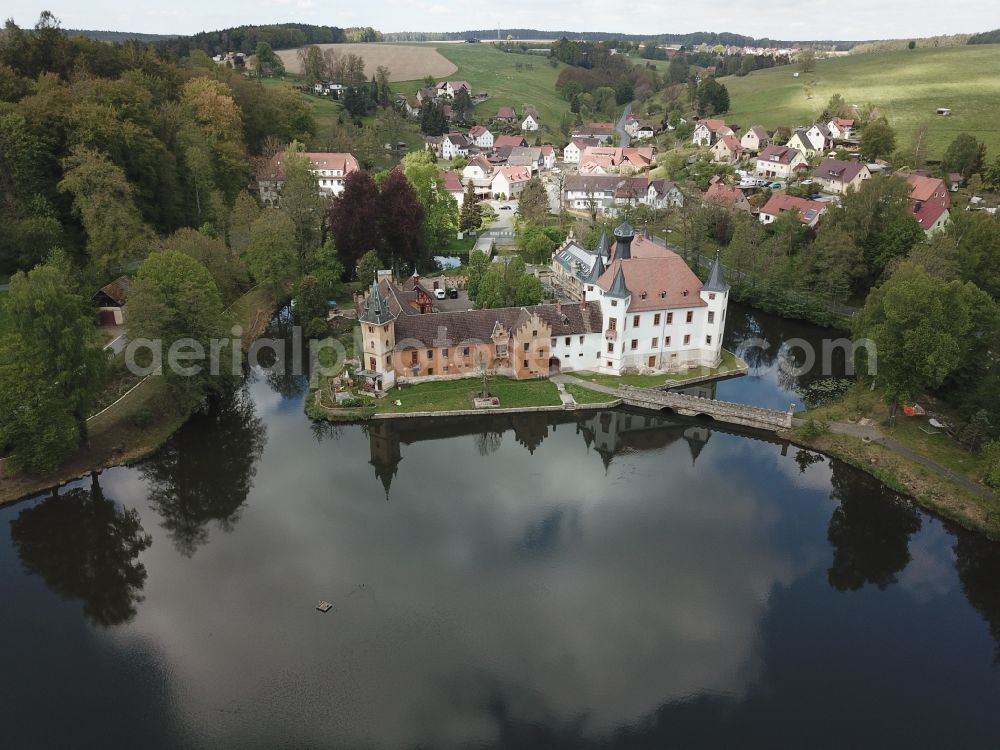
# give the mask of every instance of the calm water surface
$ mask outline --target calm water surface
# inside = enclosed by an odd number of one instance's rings
[[[948,526],[842,464],[748,433],[715,429],[703,423],[624,412],[382,423],[369,427],[314,427],[302,416],[302,380],[261,376],[190,423],[153,460],[0,510],[0,748],[179,747],[563,748],[766,747],[996,747],[1000,741],[1000,547]],[[754,376],[718,384],[717,396],[783,408],[796,399],[796,382],[759,360]],[[727,346],[765,331],[779,357],[786,338],[823,334],[733,307]],[[327,615],[312,608],[321,597],[335,604]]]

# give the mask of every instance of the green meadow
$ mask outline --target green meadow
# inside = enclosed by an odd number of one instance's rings
[[[815,72],[794,77],[797,65],[756,71],[745,77],[730,76],[720,79],[729,89],[732,109],[725,115],[726,121],[746,127],[759,124],[769,128],[810,124],[834,93],[840,93],[849,104],[875,104],[896,129],[900,146],[905,145],[918,125],[926,121],[929,127],[929,158],[940,158],[952,139],[961,132],[969,132],[986,143],[992,155],[1000,154],[1000,45],[971,45],[860,54],[818,61]],[[951,107],[952,114],[946,117],[935,114],[937,107]]]

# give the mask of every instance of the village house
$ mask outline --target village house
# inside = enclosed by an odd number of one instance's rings
[[[451,160],[461,156],[468,156],[470,144],[468,138],[461,133],[453,132],[443,136],[441,143],[441,158],[447,160]]]
[[[670,207],[682,207],[684,204],[684,196],[674,182],[666,179],[656,179],[649,181],[645,200],[645,204],[656,209],[662,209]]]
[[[540,147],[542,158],[542,169],[546,170],[550,170],[554,168],[556,163],[556,155],[553,146],[549,144],[545,144]]]
[[[950,217],[950,206],[951,198],[949,190],[944,181],[921,172],[901,172],[896,175],[905,179],[910,186],[909,207],[915,219],[928,237],[944,228]]]
[[[588,253],[578,245],[582,271],[587,255],[596,255],[580,284],[583,289],[581,302],[452,312],[426,312],[419,301],[428,295],[417,276],[397,285],[388,272],[380,272],[360,307],[363,369],[358,374],[371,389],[379,393],[403,378],[410,382],[475,376],[484,368],[517,379],[544,377],[561,371],[592,370],[617,376],[628,372],[674,372],[698,366],[716,367],[720,361],[729,289],[717,260],[704,285],[677,254],[651,239],[635,235],[634,229],[625,222],[615,230],[615,244],[608,257]]]
[[[492,149],[494,146],[494,136],[485,126],[477,125],[469,129],[468,137],[473,144],[482,149]]]
[[[833,137],[825,124],[817,123],[809,127],[806,131],[807,136],[816,149],[818,153],[822,154],[833,147]]]
[[[128,276],[122,276],[103,287],[94,296],[94,301],[98,309],[98,317],[99,325],[103,327],[120,326],[124,324],[124,317],[127,300],[132,288],[132,279]]]
[[[419,89],[416,93],[416,100],[418,107],[427,101],[435,101],[439,95],[439,90],[435,87],[425,87]]]
[[[495,119],[502,122],[511,123],[515,122],[517,119],[517,115],[515,109],[509,106],[502,106],[498,108]]]
[[[566,176],[563,187],[565,204],[568,208],[573,210],[603,215],[613,209],[614,198],[620,178],[615,175],[591,175],[575,174]]]
[[[785,146],[798,150],[808,158],[813,158],[822,151],[822,142],[817,146],[810,137],[807,129],[800,128],[793,131]]]
[[[846,193],[849,188],[859,189],[863,182],[871,178],[871,173],[866,165],[858,162],[828,158],[812,171],[811,176],[825,192],[840,194]]]
[[[831,135],[834,140],[852,140],[854,135],[853,131],[855,123],[853,119],[834,117],[827,123],[827,127]]]
[[[773,222],[783,213],[791,211],[796,212],[797,219],[807,227],[814,228],[827,207],[826,203],[790,196],[783,192],[778,191],[773,194],[767,202],[760,210],[758,217],[761,224],[769,224]]]
[[[531,108],[527,108],[521,121],[520,128],[524,131],[537,131],[540,126],[537,112]]]
[[[651,147],[631,147],[589,146],[583,152],[580,157],[578,170],[582,174],[610,174],[614,173],[631,174],[648,169],[653,165],[654,149]]]
[[[727,185],[719,176],[715,176],[703,197],[704,203],[730,209],[751,212],[752,208],[743,191],[737,187]]]
[[[743,135],[740,140],[740,144],[742,148],[749,152],[756,153],[770,145],[770,136],[764,128],[760,126],[751,126]]]
[[[353,154],[345,153],[315,152],[304,152],[300,155],[308,160],[310,171],[316,178],[320,194],[326,197],[335,197],[343,193],[345,177],[361,168]],[[267,162],[257,181],[261,203],[267,207],[277,207],[280,203],[280,196],[285,177],[284,152],[278,152]]]
[[[615,128],[613,123],[605,122],[595,122],[588,125],[574,127],[571,132],[571,139],[586,138],[594,139],[603,144],[610,143],[614,138]]]
[[[444,96],[453,99],[459,90],[465,89],[470,96],[472,95],[472,89],[470,85],[467,81],[459,80],[454,81],[448,81],[440,82],[437,87],[437,92],[438,96]]]
[[[459,208],[463,207],[465,191],[461,180],[458,174],[453,171],[448,170],[442,172],[441,176],[444,189],[454,198]]]
[[[527,167],[531,170],[532,174],[539,172],[543,167],[544,160],[542,156],[542,151],[541,147],[533,147],[520,146],[512,148],[506,162],[507,166],[520,166]]]
[[[462,180],[465,185],[472,184],[475,194],[480,198],[489,198],[492,193],[492,180],[494,168],[484,155],[477,155],[469,160],[462,173]]]
[[[744,150],[740,142],[735,136],[729,135],[725,135],[720,138],[709,148],[712,155],[712,162],[717,163],[734,164],[741,160],[744,156]]]
[[[655,123],[647,121],[643,121],[636,127],[632,137],[636,140],[646,140],[654,137],[659,130],[659,126]]]
[[[563,161],[568,164],[579,163],[582,154],[588,147],[601,145],[599,140],[591,138],[574,138],[563,150]]]
[[[527,183],[531,179],[532,173],[530,167],[516,166],[504,166],[496,169],[493,174],[491,185],[491,192],[494,198],[512,200],[517,198]]]
[[[501,149],[506,147],[510,148],[517,147],[524,147],[528,145],[527,141],[522,135],[500,135],[495,137],[494,146],[495,149]]]
[[[807,168],[808,162],[802,152],[795,148],[788,146],[781,146],[769,145],[758,156],[755,163],[755,173],[758,177],[785,180],[789,180],[796,171]]]
[[[731,136],[735,135],[734,131],[727,125],[724,120],[707,118],[699,121],[695,127],[692,138],[692,143],[703,146],[711,146],[715,141],[724,136]]]

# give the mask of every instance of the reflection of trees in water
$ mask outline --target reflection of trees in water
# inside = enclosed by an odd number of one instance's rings
[[[323,420],[310,420],[310,428],[313,434],[314,439],[319,443],[326,439],[337,440],[343,435],[343,424],[330,422]]]
[[[296,352],[293,342],[295,335],[295,328],[293,320],[286,307],[271,321],[262,338],[273,339],[278,349],[270,347],[262,347],[257,350],[257,362],[264,370],[264,380],[270,388],[286,399],[298,399],[307,392],[309,381],[309,360],[307,348],[300,337],[300,351]]]
[[[967,532],[959,531],[954,549],[956,560],[956,567],[963,590],[970,604],[980,613],[987,623],[991,634],[996,644],[994,663],[1000,664],[1000,544]]]
[[[105,627],[121,624],[132,619],[136,613],[136,606],[143,598],[141,593],[147,576],[146,568],[138,559],[141,552],[151,546],[152,538],[143,531],[137,511],[123,508],[104,496],[95,474],[90,487],[73,489],[61,496],[54,495],[36,505],[24,509],[11,523],[11,536],[20,559],[27,571],[42,576],[49,588],[66,599],[79,599],[89,622]]]
[[[921,528],[919,515],[909,502],[871,478],[857,474],[836,462],[832,462],[832,496],[840,501],[831,518],[828,529],[828,540],[833,547],[833,562],[828,571],[828,582],[839,591],[858,590],[869,582],[883,589],[897,581],[896,577],[907,565],[911,559],[908,546],[911,535]]]
[[[807,450],[801,449],[796,452],[794,459],[799,467],[800,473],[804,473],[807,468],[812,465],[818,463],[823,463],[825,460],[822,454],[817,453],[813,453]]]
[[[503,438],[503,433],[499,431],[485,430],[483,432],[477,433],[474,437],[478,453],[482,456],[488,456],[494,453],[500,448]]]
[[[249,493],[266,440],[266,428],[256,414],[254,405],[246,389],[234,389],[216,400],[207,414],[196,416],[156,454],[141,466],[142,476],[149,486],[149,501],[163,519],[162,523],[179,551],[190,557],[208,538],[207,524],[212,520],[225,531],[230,531],[238,520],[240,510]]]

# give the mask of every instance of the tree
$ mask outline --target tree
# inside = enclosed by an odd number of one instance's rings
[[[233,207],[229,215],[228,228],[228,235],[229,247],[234,254],[241,255],[245,252],[249,242],[250,234],[250,229],[255,220],[259,217],[261,209],[256,200],[247,191],[242,191],[237,196]]]
[[[221,239],[211,237],[200,231],[183,227],[161,243],[163,247],[181,252],[196,260],[208,270],[225,302],[232,302],[247,285],[248,277],[246,269],[239,257],[229,251]]]
[[[321,241],[324,201],[319,192],[318,181],[307,158],[300,153],[301,146],[294,142],[285,153],[283,159],[285,177],[281,190],[280,210],[288,216],[294,226],[294,231],[297,253],[297,268],[300,273],[304,272]]]
[[[536,226],[545,223],[549,216],[549,197],[544,185],[537,177],[532,177],[525,185],[519,197],[518,208],[520,215],[528,224]]]
[[[465,122],[468,115],[472,112],[474,105],[467,89],[463,87],[456,92],[452,102],[452,109],[457,116],[460,122]]]
[[[327,335],[327,313],[328,309],[327,298],[317,278],[311,275],[306,275],[301,279],[295,300],[294,314],[296,322],[305,328],[305,333],[308,338],[321,338]]]
[[[471,180],[466,187],[460,212],[459,227],[460,231],[467,232],[478,230],[482,223],[482,214],[480,200],[475,192],[475,188]]]
[[[946,151],[942,161],[942,168],[948,172],[956,172],[962,174],[964,179],[968,179],[975,171],[978,159],[980,145],[973,135],[962,133],[954,138]]]
[[[179,413],[189,412],[203,406],[209,392],[218,390],[231,379],[228,352],[220,357],[220,369],[214,373],[205,361],[190,363],[201,370],[192,374],[183,372],[168,365],[168,351],[183,341],[189,340],[192,346],[184,345],[181,351],[188,352],[199,347],[206,356],[213,351],[213,341],[228,341],[221,296],[208,270],[193,258],[172,249],[152,254],[138,269],[129,299],[129,313],[126,319],[126,331],[130,340],[145,339],[162,344],[164,358],[162,372]]]
[[[475,299],[477,306],[482,309],[538,304],[543,299],[543,291],[538,279],[527,273],[524,262],[516,257],[505,263],[489,263],[488,268],[478,282]]]
[[[797,60],[799,67],[801,73],[811,73],[815,71],[816,67],[816,53],[814,49],[809,47],[804,48],[798,53]]]
[[[861,147],[863,156],[870,160],[883,159],[892,155],[896,148],[896,137],[895,132],[885,118],[878,118],[865,125],[861,133]]]
[[[996,307],[986,294],[970,283],[935,279],[913,263],[902,263],[884,284],[872,291],[855,322],[855,334],[872,339],[877,348],[877,376],[888,397],[895,401],[915,399],[927,390],[939,387],[952,372],[959,368],[986,328],[996,329]]]
[[[985,409],[979,409],[958,433],[958,441],[971,452],[977,453],[989,439],[992,430],[988,413]]]
[[[491,264],[489,256],[485,253],[473,250],[470,254],[469,267],[467,273],[467,290],[470,299],[474,301],[477,299],[480,286],[483,279]]]
[[[912,50],[916,48],[916,41],[914,40],[910,40],[907,45],[908,50]]]
[[[297,55],[302,73],[306,81],[317,81],[322,80],[326,77],[327,67],[321,48],[316,45],[309,45],[298,49]]]
[[[364,284],[369,284],[375,280],[377,272],[383,267],[376,251],[373,249],[365,253],[360,259],[357,265],[356,274],[358,280]]]
[[[262,77],[281,76],[285,75],[285,69],[280,57],[274,52],[271,46],[267,41],[262,40],[257,43],[255,54],[255,58],[257,74]]]
[[[854,280],[864,275],[864,258],[861,250],[855,243],[852,237],[839,227],[819,233],[809,251],[804,254],[806,264],[803,288],[813,291],[826,299],[838,302],[845,302],[850,296]]]
[[[431,247],[446,243],[457,232],[459,215],[457,201],[443,188],[441,174],[430,152],[411,152],[403,157],[401,165],[421,204],[424,208],[425,217],[424,228],[426,246]]]
[[[113,164],[105,155],[83,147],[75,147],[64,161],[64,176],[58,188],[71,196],[73,212],[80,220],[87,237],[87,256],[93,268],[103,274],[110,274],[141,256],[151,235],[141,217],[133,199],[134,191],[121,168]]]
[[[54,257],[48,263],[12,277],[6,304],[7,330],[0,340],[0,443],[11,448],[10,461],[13,469],[42,473],[57,466],[88,438],[87,419],[105,380],[106,361],[95,326],[95,312],[91,302],[73,286],[64,260]]]
[[[707,77],[698,84],[696,98],[696,108],[699,116],[707,116],[726,113],[729,109],[730,101],[727,88],[713,77]]]
[[[397,259],[409,266],[423,260],[425,253],[424,210],[411,184],[400,169],[396,167],[389,175],[382,185],[378,200],[378,225],[380,254],[384,261],[393,261]]]
[[[250,238],[246,254],[246,264],[255,281],[279,297],[285,293],[288,284],[295,278],[298,265],[298,258],[294,224],[287,214],[279,210],[269,209],[264,211],[251,227]]]
[[[947,276],[973,282],[995,299],[1000,299],[1000,220],[984,212],[955,212],[944,232],[936,234],[932,242],[936,252],[949,260],[955,274]]]
[[[342,287],[342,280],[345,274],[345,269],[337,254],[335,245],[332,240],[327,240],[316,254],[311,271],[316,278],[324,295],[328,299],[334,299],[340,294]]]
[[[365,171],[357,171],[348,175],[344,182],[344,191],[330,203],[327,214],[328,226],[342,263],[349,269],[355,268],[363,254],[377,245],[378,205],[378,189],[370,174]]]

